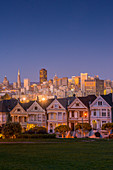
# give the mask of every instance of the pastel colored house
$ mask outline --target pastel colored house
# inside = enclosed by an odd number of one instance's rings
[[[91,125],[93,128],[94,129],[101,129],[102,125],[102,124],[110,122],[112,122],[112,104],[113,106],[112,99],[112,94],[108,94],[110,95],[101,95],[96,98],[90,106],[91,114]]]

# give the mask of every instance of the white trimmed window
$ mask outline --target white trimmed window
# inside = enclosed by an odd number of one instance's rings
[[[52,112],[50,115],[50,119],[54,119],[54,114]]]
[[[58,120],[62,120],[62,112],[58,112]]]
[[[38,114],[38,120],[40,123],[41,119],[41,114]]]
[[[98,101],[98,106],[102,106],[102,101]]]
[[[93,116],[96,116],[96,110],[93,111]]]
[[[105,117],[106,117],[106,109],[102,109],[102,116]]]

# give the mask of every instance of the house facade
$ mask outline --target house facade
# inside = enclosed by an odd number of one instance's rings
[[[47,118],[48,128],[48,133],[54,133],[55,126],[56,127],[60,125],[67,125],[67,112],[65,107],[63,107],[65,106],[61,104],[61,100],[63,101],[63,99],[60,100],[60,99],[54,99],[52,103],[47,107],[47,114],[48,120]]]
[[[89,104],[93,102],[95,100],[96,96],[94,95],[89,95],[91,96],[83,97],[77,97],[68,107],[69,116],[68,120],[69,122],[69,126],[71,129],[71,131],[74,131],[75,129],[75,125],[78,123],[90,123],[90,113]]]
[[[112,120],[112,109],[111,111],[112,105],[112,97],[111,99],[110,95],[100,95],[102,96],[98,96],[93,102],[90,106],[91,116],[91,125],[93,129],[101,129],[102,125],[102,124],[110,122],[111,124]]]

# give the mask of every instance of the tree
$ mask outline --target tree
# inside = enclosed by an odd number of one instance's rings
[[[81,124],[83,123],[79,123],[75,126],[75,130],[79,130],[82,134],[83,132],[84,137],[92,128],[91,125],[89,123],[85,123]],[[83,128],[83,129],[82,130],[82,128]]]
[[[113,123],[106,123],[104,124],[103,124],[101,129],[103,130],[107,130],[110,135],[110,132],[113,128]]]
[[[6,123],[3,127],[2,129],[2,133],[5,137],[6,138],[14,137],[14,134],[16,136],[21,133],[22,129],[21,125],[17,122],[12,123],[8,122],[10,123]]]
[[[47,134],[47,129],[44,127],[40,127],[36,126],[32,128],[27,131],[26,133],[33,134]]]
[[[65,125],[61,125],[59,126],[58,126],[54,129],[56,134],[56,132],[58,132],[62,134],[62,138],[63,138],[65,133],[70,130],[69,126]]]

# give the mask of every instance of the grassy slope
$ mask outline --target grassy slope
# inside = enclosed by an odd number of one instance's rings
[[[49,143],[43,144],[0,144],[0,169],[30,169],[83,169],[113,169],[113,141],[105,141],[85,142],[80,141],[78,142],[58,143],[54,144],[56,143],[48,144]]]

